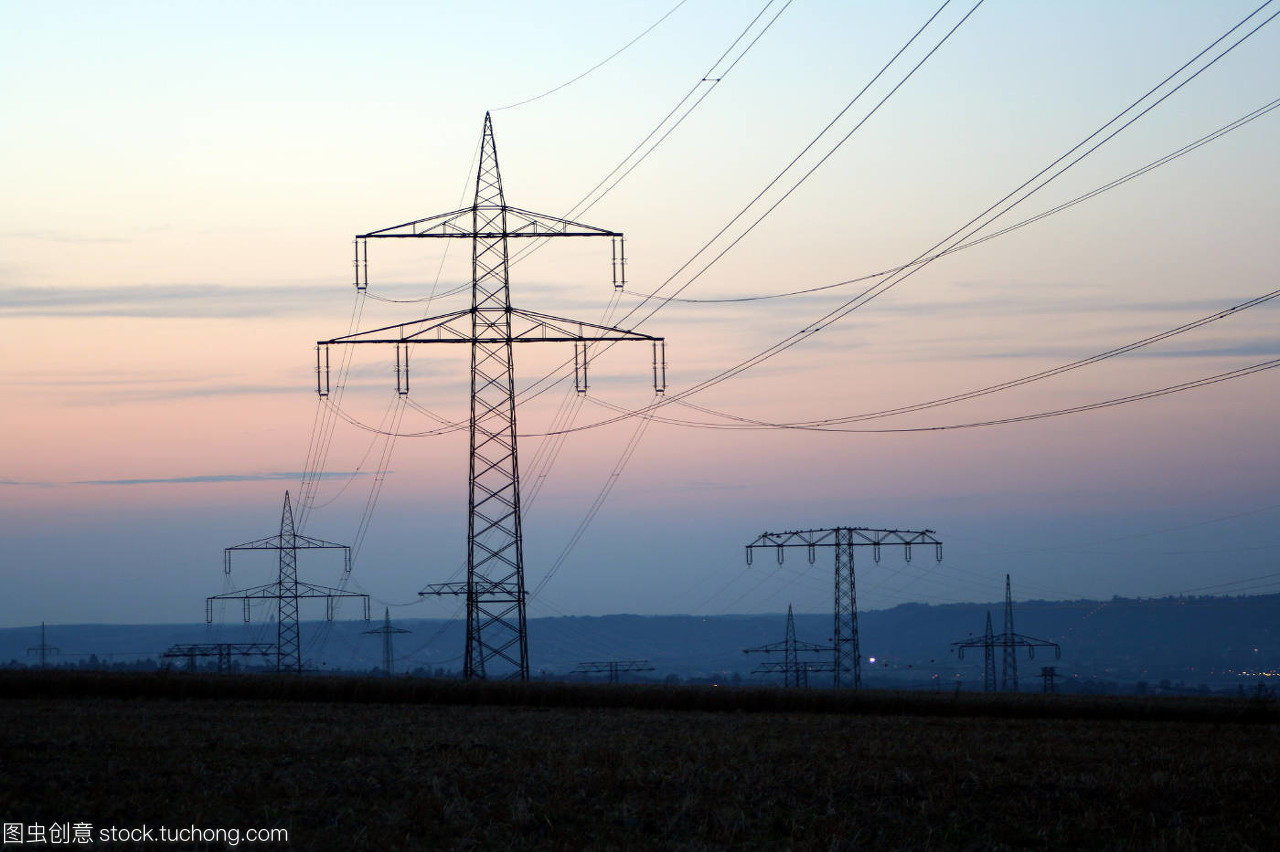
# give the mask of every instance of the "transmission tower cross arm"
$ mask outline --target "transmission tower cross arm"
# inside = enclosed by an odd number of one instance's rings
[[[318,346],[346,344],[450,343],[454,344],[526,342],[549,342],[664,341],[663,337],[520,309],[512,308],[508,313],[511,320],[510,333],[476,335],[471,323],[476,309],[463,310],[447,314],[355,333],[317,342]]]
[[[227,551],[264,550],[278,550],[284,547],[350,549],[347,545],[322,540],[298,534],[283,538],[279,534],[224,548]]]
[[[839,528],[763,533],[746,546],[747,565],[753,564],[753,551],[772,547],[776,552],[779,563],[783,561],[785,548],[804,547],[809,549],[809,562],[816,562],[816,547],[872,547],[874,560],[879,561],[880,548],[886,546],[903,546],[905,558],[910,562],[912,545],[934,545],[936,560],[942,561],[942,545],[933,530],[910,530],[847,527]]]
[[[279,600],[284,596],[299,599],[326,599],[326,620],[332,620],[334,615],[334,600],[342,598],[359,598],[363,600],[363,620],[370,620],[370,610],[369,595],[350,592],[341,589],[319,586],[304,582],[298,581],[296,587],[296,594],[283,590],[280,583],[276,582],[237,591],[210,596],[206,597],[206,623],[213,623],[213,605],[215,601],[226,601],[239,600],[244,602],[244,621],[249,622],[250,604],[255,601]]]
[[[451,582],[431,584],[427,585],[423,590],[419,592],[420,596],[432,595],[436,596],[447,595],[466,595],[468,584],[464,581],[457,582]]]
[[[466,208],[427,217],[357,235],[356,240],[376,238],[480,238],[484,239],[534,237],[622,237],[623,233],[503,204],[481,203]]]

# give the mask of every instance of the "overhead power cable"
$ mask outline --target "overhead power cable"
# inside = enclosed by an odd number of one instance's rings
[[[690,304],[717,304],[740,303],[787,298],[832,290],[890,275],[920,264],[941,258],[982,244],[1064,211],[1138,178],[1236,130],[1280,107],[1279,97],[1235,120],[1164,156],[1088,192],[992,233],[984,235],[949,248],[942,252],[882,271],[836,282],[780,293],[718,298],[697,298],[671,297],[669,301]],[[650,298],[656,294],[624,291],[626,295],[642,298]]]
[[[542,93],[524,100],[491,110],[498,111],[516,108],[544,98],[561,90],[581,80],[608,63],[635,44],[656,28],[688,1],[680,0],[676,4],[656,21],[616,51],[590,68],[573,78]]]
[[[754,428],[806,429],[845,423],[866,421],[915,412],[968,400],[1010,389],[1053,377],[1152,345],[1267,303],[1280,297],[1280,288],[1228,308],[1170,329],[1085,358],[1015,379],[921,403],[853,415],[787,423],[776,423],[745,418],[696,405],[683,399],[680,404],[714,416],[720,416]]]
[[[873,285],[805,327],[739,363],[677,393],[669,393],[659,405],[668,405],[692,396],[755,367],[823,330],[926,267],[934,256],[941,257],[947,244],[958,245],[972,238],[1102,146],[1226,56],[1277,16],[1280,12],[1273,13],[1155,100],[1126,121],[1126,117],[1217,46],[1226,40],[1275,0],[1268,0],[1119,113],[1041,170],[962,226],[903,266],[904,271]],[[1121,125],[1087,148],[1073,159],[1058,167],[1121,120]],[[621,418],[610,418],[594,424],[585,424],[576,428],[584,429],[613,422]],[[665,305],[664,301],[636,323],[637,327]],[[672,294],[676,295],[691,283],[692,279]],[[657,294],[674,276],[657,289]],[[724,256],[723,251],[711,263]]]
[[[566,219],[580,216],[590,210],[623,181],[643,162],[680,126],[723,81],[787,9],[793,0],[788,0],[726,67],[720,67],[744,38],[751,32],[775,0],[767,0],[760,10],[702,76],[676,104],[623,159],[616,164],[596,185],[562,215]],[[532,240],[512,257],[511,263],[517,263],[545,244],[546,240]],[[700,89],[703,93],[672,123],[672,119]],[[661,131],[661,136],[649,144]]]
[[[945,1],[845,106],[767,185],[698,250],[678,268],[648,297],[621,318],[624,323],[653,298],[659,299],[659,304],[634,323],[638,327],[667,305],[671,297],[678,295],[690,286],[768,216],[848,141],[950,38],[985,1],[980,0],[896,83],[884,97],[815,164],[805,173],[751,225],[699,271],[667,297],[658,295],[702,255],[778,183],[899,59],[949,4],[950,0]]]
[[[917,256],[909,269],[871,287],[797,331],[741,362],[678,393],[668,395],[666,403],[699,393],[755,367],[827,328],[928,266],[932,255],[940,255],[944,246],[960,244],[976,235],[1087,157],[1218,62],[1277,16],[1280,12],[1274,13],[1126,121],[1125,116],[1134,111],[1207,53],[1224,41],[1275,0],[1268,0],[1135,101],[1088,136],[985,210]],[[656,309],[635,323],[636,328],[655,313]],[[1121,125],[1107,134],[1109,128],[1122,121]],[[687,286],[690,281],[677,290],[676,295]],[[1068,160],[1084,147],[1083,152]]]
[[[814,430],[824,431],[884,433],[941,431],[974,428],[1024,422],[1101,409],[1186,391],[1246,376],[1280,367],[1280,359],[1273,359],[1242,368],[1154,390],[1146,391],[1098,402],[1024,415],[964,423],[935,426],[868,429],[856,429],[841,427],[809,427]]]

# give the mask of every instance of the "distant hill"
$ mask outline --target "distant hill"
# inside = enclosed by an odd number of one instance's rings
[[[1280,595],[1260,596],[1017,602],[1014,609],[1017,632],[1061,644],[1062,659],[1043,649],[1033,661],[1020,654],[1019,667],[1023,689],[1038,689],[1040,666],[1055,665],[1067,688],[1089,691],[1133,690],[1140,681],[1152,689],[1228,689],[1280,680]],[[530,619],[529,636],[532,667],[540,676],[565,677],[580,661],[647,659],[655,669],[631,679],[770,682],[770,677],[751,674],[758,664],[781,656],[743,655],[743,649],[782,641],[786,617],[773,615],[674,616],[619,615]],[[952,687],[958,679],[968,689],[982,684],[982,650],[969,649],[961,662],[950,643],[981,635],[988,610],[997,634],[1003,629],[1003,604],[906,605],[859,614],[864,683],[870,686]],[[62,652],[49,658],[50,665],[151,666],[165,649],[177,643],[274,642],[274,624],[170,625],[49,625],[47,642]],[[321,671],[372,671],[381,664],[381,637],[364,634],[378,622],[345,621],[302,623],[304,655],[309,665]],[[405,619],[394,624],[413,632],[395,637],[396,672],[441,675],[460,671],[464,628],[460,621]],[[39,625],[0,629],[0,665],[36,665]],[[826,644],[833,632],[831,614],[797,614],[796,631],[801,641]],[[245,667],[260,666],[265,661],[251,657],[238,660]]]

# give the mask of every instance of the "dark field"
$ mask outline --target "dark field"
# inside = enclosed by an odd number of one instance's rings
[[[1280,729],[1273,705],[1255,702],[969,696],[669,688],[371,681],[20,673],[0,673],[0,821],[25,824],[79,822],[105,827],[287,828],[292,848],[345,849],[483,848],[828,849],[1280,849],[1277,819]],[[281,848],[241,842],[243,848]]]

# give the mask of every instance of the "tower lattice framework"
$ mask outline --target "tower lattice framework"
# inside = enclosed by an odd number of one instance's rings
[[[752,648],[744,649],[743,653],[783,653],[783,662],[763,662],[751,674],[768,674],[783,672],[784,688],[806,688],[808,684],[808,673],[833,671],[834,662],[813,662],[801,659],[801,654],[812,653],[831,653],[834,648],[796,640],[793,606],[789,603],[787,612],[786,627],[783,641]]]
[[[277,607],[277,629],[276,660],[277,671],[300,673],[303,667],[299,620],[299,600],[317,598],[326,600],[326,619],[333,620],[335,599],[352,597],[363,599],[363,618],[369,620],[369,596],[334,588],[320,586],[299,580],[297,572],[298,550],[303,549],[341,549],[344,553],[344,574],[349,574],[351,569],[350,550],[348,546],[313,538],[297,533],[289,494],[286,490],[279,534],[226,548],[224,552],[224,572],[230,575],[233,553],[256,550],[278,551],[278,573],[276,582],[247,589],[211,596],[206,599],[206,622],[213,623],[213,601],[239,600],[243,602],[243,621],[249,623],[251,602],[275,600]]]
[[[513,239],[565,237],[609,237],[615,240],[615,287],[625,285],[616,279],[623,234],[511,206],[505,200],[490,115],[485,115],[472,206],[356,236],[356,287],[368,287],[367,240],[386,238],[460,238],[472,241],[472,296],[470,309],[317,342],[317,390],[321,397],[328,396],[328,347],[337,344],[395,344],[398,390],[407,395],[409,350],[411,344],[464,344],[470,346],[470,389],[467,581],[430,584],[420,594],[466,596],[466,640],[463,675],[467,678],[509,677],[527,681],[530,671],[526,622],[526,599],[514,380],[514,344],[534,342],[574,343],[576,383],[580,393],[587,389],[587,344],[602,341],[650,341],[653,346],[655,391],[665,390],[664,338],[513,308],[509,283],[509,242]]]
[[[1004,629],[999,635],[993,632],[991,613],[987,611],[984,635],[981,639],[968,639],[952,643],[952,650],[957,652],[958,659],[963,660],[965,650],[971,648],[982,648],[984,656],[984,691],[1019,692],[1019,682],[1017,668],[1017,652],[1019,648],[1026,648],[1029,659],[1034,659],[1036,648],[1052,648],[1057,659],[1061,659],[1061,646],[1057,643],[1014,632],[1013,607],[1010,575],[1006,574],[1004,621]],[[1003,651],[1000,681],[998,688],[995,661],[995,650],[998,646]]]
[[[783,563],[785,549],[799,547],[807,548],[810,565],[816,563],[816,548],[831,548],[835,550],[833,647],[834,651],[834,687],[861,687],[860,647],[857,619],[856,590],[854,571],[854,550],[860,547],[871,547],[875,563],[880,561],[882,548],[888,546],[902,546],[905,560],[910,561],[912,545],[934,545],[936,560],[941,561],[942,543],[935,538],[932,530],[896,530],[840,527],[827,529],[762,534],[747,547],[747,563],[752,564],[754,549],[771,548],[776,550],[778,564]]]

